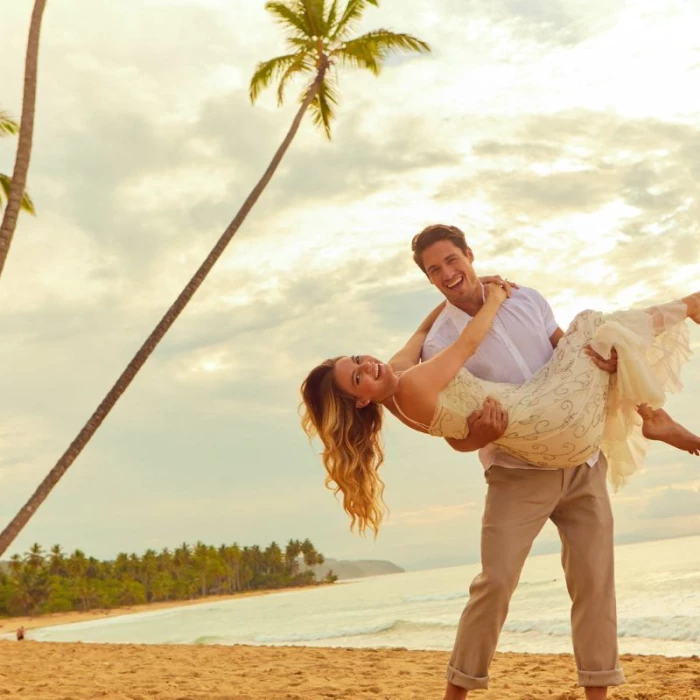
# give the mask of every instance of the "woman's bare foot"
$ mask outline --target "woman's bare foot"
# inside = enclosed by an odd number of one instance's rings
[[[700,456],[700,437],[694,434],[675,421],[662,409],[653,410],[644,404],[638,408],[638,412],[643,419],[642,431],[644,436],[651,440],[661,441],[694,455]]]
[[[700,292],[697,292],[689,296],[683,298],[683,300],[686,304],[688,308],[688,318],[692,319],[695,323],[700,324]]]

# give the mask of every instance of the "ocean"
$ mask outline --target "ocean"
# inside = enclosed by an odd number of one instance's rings
[[[467,596],[469,584],[480,568],[474,565],[410,572],[339,583],[331,586],[148,612],[32,631],[31,638],[41,641],[103,643],[297,645],[332,647],[402,647],[410,649],[450,650],[459,617]],[[620,653],[686,656],[700,654],[700,536],[618,546],[616,559]],[[571,653],[568,594],[557,554],[530,557],[522,574],[499,645],[500,651]]]

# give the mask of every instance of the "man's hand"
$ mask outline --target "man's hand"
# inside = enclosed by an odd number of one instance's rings
[[[617,373],[618,355],[616,349],[613,347],[611,351],[611,355],[609,359],[604,358],[593,350],[590,345],[586,345],[584,350],[595,365],[600,369],[611,374]]]
[[[487,397],[481,409],[474,412],[468,417],[467,421],[469,428],[469,436],[463,440],[448,439],[449,444],[457,451],[468,452],[479,449],[499,438],[505,433],[508,425],[508,414],[499,402],[491,397]]]
[[[501,277],[501,276],[496,275],[494,276],[488,276],[480,277],[479,280],[482,285],[491,284],[496,284],[506,290],[507,298],[511,298],[512,289],[519,289],[519,286],[515,283]]]

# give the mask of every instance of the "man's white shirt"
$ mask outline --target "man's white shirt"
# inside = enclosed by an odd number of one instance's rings
[[[522,384],[548,362],[552,355],[553,349],[549,339],[558,328],[550,305],[536,290],[520,286],[500,308],[488,334],[475,353],[463,366],[476,377],[486,380],[505,383]],[[473,317],[448,302],[434,323],[423,345],[421,358],[426,361],[455,341]],[[536,468],[531,465],[512,456],[493,443],[479,450],[479,457],[485,469],[495,464],[506,467],[519,468]],[[599,455],[598,451],[586,462],[592,466],[597,462]]]

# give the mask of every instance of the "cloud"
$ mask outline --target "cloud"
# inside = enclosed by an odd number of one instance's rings
[[[501,273],[539,289],[552,303],[562,326],[583,307],[607,309],[677,297],[700,278],[697,256],[700,128],[695,95],[696,19],[688,8],[653,9],[638,18],[617,3],[436,1],[408,0],[370,12],[360,31],[382,25],[426,37],[436,50],[420,60],[392,62],[378,80],[366,73],[341,74],[342,103],[332,142],[326,142],[309,123],[303,126],[273,181],[208,279],[88,447],[17,542],[17,552],[35,541],[57,540],[104,557],[148,543],[172,546],[183,540],[260,542],[310,536],[328,556],[396,559],[399,563],[451,561],[478,553],[478,506],[486,489],[478,460],[387,420],[386,496],[393,513],[376,543],[352,537],[343,510],[324,489],[322,466],[297,425],[298,386],[309,368],[325,356],[361,350],[388,358],[439,300],[409,256],[410,237],[427,224],[442,220],[463,227],[477,256],[477,271]],[[269,93],[252,107],[246,85],[256,60],[280,53],[278,29],[259,4],[213,0],[158,0],[126,14],[111,6],[68,1],[48,8],[30,186],[41,215],[22,219],[1,284],[0,379],[2,440],[0,514],[13,515],[77,431],[230,221],[286,133],[296,108],[294,94],[280,111]],[[693,516],[667,518],[658,487],[691,492],[698,467],[692,457],[654,446],[647,469],[616,497],[617,528],[623,538],[699,527]],[[12,3],[3,14],[0,41],[8,48],[3,107],[18,113],[27,9]],[[673,416],[692,425],[699,377],[694,365],[685,374],[686,392],[668,403]],[[2,171],[13,151],[6,139],[0,154]],[[656,37],[674,35],[673,45]]]
[[[388,527],[423,525],[432,525],[437,523],[441,523],[458,521],[463,522],[468,515],[470,511],[479,511],[482,505],[475,502],[466,502],[452,505],[437,504],[424,507],[418,510],[405,512],[393,513],[388,522]]]
[[[695,490],[680,488],[667,488],[653,495],[640,515],[640,517],[648,519],[661,519],[680,518],[686,516],[700,516],[700,490]]]

